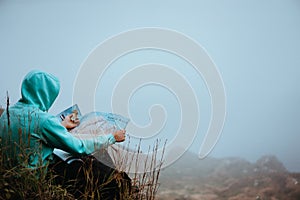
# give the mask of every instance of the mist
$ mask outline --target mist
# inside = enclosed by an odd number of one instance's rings
[[[289,171],[300,172],[300,133],[300,106],[300,86],[299,82],[300,68],[299,54],[300,50],[300,3],[294,0],[239,1],[235,0],[225,1],[155,1],[88,1],[30,1],[5,0],[0,2],[0,64],[1,68],[0,91],[0,106],[5,107],[7,90],[12,104],[20,98],[20,83],[25,74],[32,69],[45,70],[58,76],[61,82],[61,92],[50,112],[55,114],[73,104],[73,94],[75,82],[82,65],[92,51],[100,44],[109,38],[125,31],[146,27],[153,27],[171,29],[186,35],[202,46],[215,64],[223,81],[226,95],[226,116],[221,135],[208,157],[222,158],[227,157],[240,157],[254,163],[264,155],[275,155]],[[198,154],[210,123],[212,106],[209,92],[203,77],[195,72],[190,63],[169,52],[147,49],[126,54],[114,61],[93,90],[95,91],[95,110],[111,111],[111,99],[114,88],[121,76],[136,67],[146,63],[160,63],[166,65],[180,73],[191,86],[197,99],[199,108],[199,121],[190,121],[198,124],[197,134],[188,151]],[[173,140],[176,136],[181,119],[180,102],[172,92],[158,84],[150,84],[134,92],[130,100],[123,100],[130,111],[131,122],[143,127],[150,123],[149,108],[158,104],[164,106],[164,128],[147,139],[149,144],[157,138]]]

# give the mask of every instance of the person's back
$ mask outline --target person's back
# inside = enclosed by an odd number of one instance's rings
[[[22,97],[15,105],[11,106],[3,112],[0,118],[0,133],[3,155],[6,160],[11,162],[5,162],[6,164],[15,165],[21,165],[27,167],[34,168],[45,165],[47,161],[51,156],[53,149],[43,136],[42,131],[44,122],[52,118],[47,112],[58,95],[60,84],[56,77],[41,71],[31,71],[24,79],[22,83],[21,93]]]

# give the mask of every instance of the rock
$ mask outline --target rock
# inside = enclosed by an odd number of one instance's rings
[[[175,200],[176,198],[194,200],[217,200],[221,199],[236,200],[266,200],[264,199],[276,200],[283,199],[296,200],[300,200],[300,173],[290,173],[278,159],[276,156],[270,155],[263,156],[254,163],[251,163],[241,158],[221,158],[223,159],[210,158],[199,160],[196,155],[187,152],[183,157],[172,165],[161,172],[160,184],[160,188],[158,192],[158,199],[169,200]]]
[[[264,156],[257,160],[255,167],[259,170],[257,171],[261,171],[265,173],[280,172],[287,172],[287,171],[282,162],[279,161],[276,156],[270,155],[266,155],[268,156]]]

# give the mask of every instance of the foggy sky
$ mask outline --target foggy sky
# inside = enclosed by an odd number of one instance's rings
[[[109,37],[128,30],[145,27],[161,27],[178,31],[192,38],[204,47],[218,68],[226,89],[227,105],[226,121],[220,138],[211,155],[216,157],[231,156],[242,156],[251,161],[256,161],[261,155],[274,154],[291,170],[300,172],[300,120],[300,86],[299,82],[300,68],[299,54],[300,50],[300,3],[296,0],[275,0],[255,1],[240,0],[218,1],[214,0],[204,1],[193,0],[183,1],[174,0],[160,1],[156,0],[148,1],[135,0],[121,1],[32,1],[2,0],[0,4],[0,65],[1,69],[0,90],[0,105],[5,106],[6,91],[9,91],[11,102],[16,102],[20,96],[20,83],[24,75],[31,69],[41,69],[57,75],[61,81],[61,92],[50,112],[56,113],[72,104],[73,85],[81,65],[94,48]],[[115,81],[127,70],[140,64],[152,62],[168,64],[181,72],[191,84],[197,94],[201,115],[198,135],[190,149],[197,153],[209,123],[210,113],[210,103],[209,96],[202,78],[195,75],[188,65],[175,56],[166,52],[148,51],[136,52],[113,63],[112,67],[124,66],[106,75],[97,89],[97,109],[109,111],[111,93]],[[178,107],[178,103],[172,94],[160,88],[150,86],[144,88],[144,92],[136,93],[129,106],[134,122],[142,124],[149,122],[148,109],[152,104],[161,103],[169,113],[163,137],[172,137],[169,132],[177,128],[180,118],[174,108]]]

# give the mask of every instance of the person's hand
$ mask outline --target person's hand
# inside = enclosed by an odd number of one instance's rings
[[[72,129],[79,125],[80,121],[78,118],[74,120],[72,120],[72,118],[73,114],[69,114],[71,115],[66,116],[62,122],[61,123],[64,127],[68,129]]]
[[[125,139],[126,130],[117,130],[119,131],[115,131],[113,134],[114,138],[115,138],[116,142],[123,142]]]

